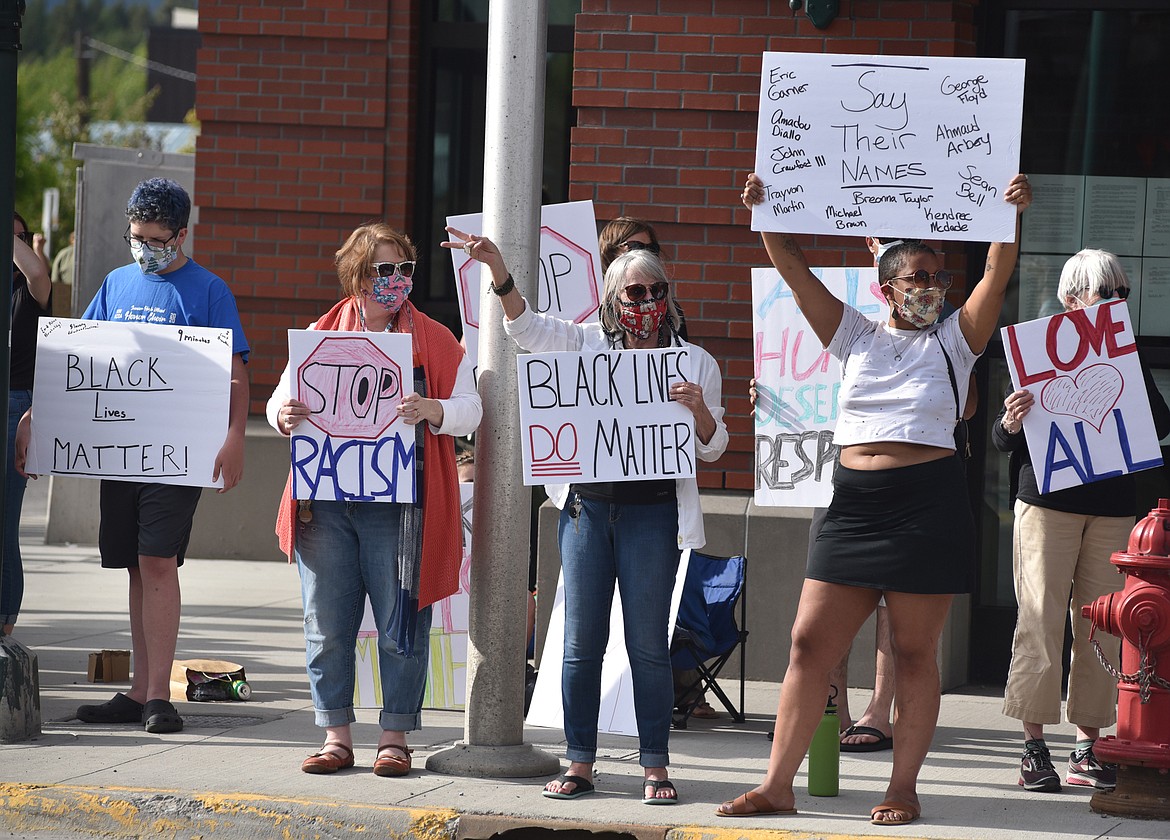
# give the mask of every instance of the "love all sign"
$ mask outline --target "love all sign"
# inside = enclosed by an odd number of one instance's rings
[[[1014,388],[1030,390],[1034,397],[1033,407],[1022,421],[1040,492],[1045,493],[1156,467],[1163,463],[1127,305],[1120,299],[1003,328],[1001,332]]]

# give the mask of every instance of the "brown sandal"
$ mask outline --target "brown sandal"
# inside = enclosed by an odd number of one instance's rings
[[[302,762],[301,769],[304,773],[315,774],[331,774],[343,769],[353,768],[355,762],[352,749],[344,744],[334,741],[326,741],[321,751],[309,756]],[[345,752],[343,756],[333,752],[326,751],[325,747],[336,747]]]
[[[393,744],[388,744],[379,748],[373,767],[374,774],[383,777],[399,777],[407,775],[410,771],[412,766],[411,753],[414,751],[406,747]],[[382,755],[386,750],[395,750],[402,755]]]

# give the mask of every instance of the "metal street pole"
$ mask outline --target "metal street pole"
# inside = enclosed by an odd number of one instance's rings
[[[465,740],[427,758],[428,770],[456,775],[519,777],[550,775],[559,770],[559,759],[523,742],[524,690],[531,492],[522,483],[515,345],[503,331],[501,306],[484,281],[481,291],[478,387],[485,413],[475,441],[477,468],[474,503]],[[545,4],[492,0],[489,8],[484,197],[484,230],[506,257],[518,287],[528,300],[535,301],[539,251],[547,19]]]
[[[12,287],[13,243],[2,226],[8,225],[14,210],[16,142],[17,52],[21,47],[20,36],[21,22],[25,9],[25,0],[0,0],[0,136],[0,269],[5,279],[3,286],[11,300]],[[40,705],[37,663],[36,656],[10,637],[0,635],[0,744],[27,740],[40,734]],[[0,404],[6,420],[9,402],[10,351],[8,338],[11,320],[10,306],[0,306],[0,334],[6,338],[0,344]],[[0,515],[0,582],[4,563],[4,517]],[[0,478],[7,474],[7,446],[0,454]],[[4,509],[4,483],[0,479],[0,512]]]

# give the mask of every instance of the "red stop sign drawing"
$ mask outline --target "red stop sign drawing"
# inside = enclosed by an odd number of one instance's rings
[[[330,436],[377,439],[398,419],[395,410],[403,399],[401,367],[365,337],[338,336],[325,338],[307,357],[297,371],[299,399],[310,408],[309,422]]]

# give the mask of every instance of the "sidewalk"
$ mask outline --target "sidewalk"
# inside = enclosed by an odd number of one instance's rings
[[[184,598],[178,657],[225,658],[244,663],[255,694],[249,703],[179,704],[187,726],[182,733],[152,737],[137,726],[92,726],[72,718],[78,704],[102,702],[122,686],[86,682],[87,653],[104,648],[129,648],[125,574],[101,570],[95,546],[38,546],[44,490],[31,483],[24,524],[26,594],[16,637],[38,655],[43,736],[27,743],[0,746],[0,830],[18,837],[186,837],[249,838],[372,837],[483,838],[519,827],[576,828],[679,840],[755,838],[910,837],[1027,840],[1034,838],[1166,838],[1170,824],[1099,816],[1089,811],[1090,790],[1066,787],[1061,794],[1028,794],[1015,784],[1021,741],[1015,722],[1002,717],[996,693],[954,693],[944,696],[939,729],[920,781],[925,818],[911,826],[882,828],[868,823],[868,810],[882,799],[890,753],[842,755],[840,797],[807,797],[803,772],[797,777],[797,816],[726,820],[714,816],[715,805],[753,787],[764,776],[777,691],[775,683],[749,683],[747,723],[692,720],[689,730],[671,733],[672,772],[682,803],[668,808],[643,806],[635,740],[603,735],[597,769],[599,794],[576,801],[555,801],[540,797],[541,780],[472,779],[439,775],[424,769],[427,756],[463,738],[463,713],[424,711],[424,729],[411,735],[416,771],[404,779],[382,779],[370,773],[377,734],[376,711],[359,710],[355,731],[357,768],[331,777],[300,773],[300,760],[319,746],[303,663],[300,594],[295,568],[268,562],[189,560],[181,572]],[[527,727],[525,741],[562,757],[562,732]],[[1049,743],[1060,758],[1071,750],[1074,730],[1066,725],[1052,728]],[[855,708],[864,706],[865,692],[855,691]],[[771,643],[753,635],[750,645]]]

